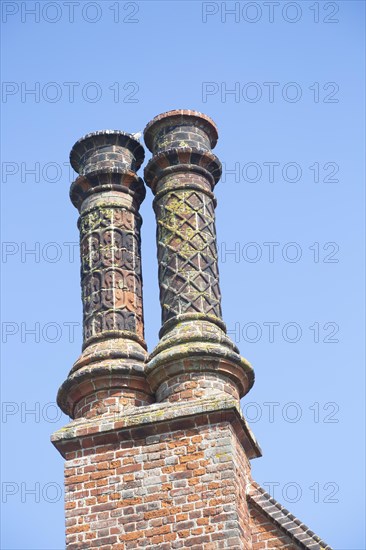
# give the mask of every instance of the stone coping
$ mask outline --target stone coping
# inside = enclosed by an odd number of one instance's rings
[[[235,399],[210,398],[180,403],[159,403],[138,407],[119,413],[104,415],[90,419],[79,419],[71,421],[68,425],[52,434],[51,440],[54,445],[65,458],[66,453],[88,448],[95,448],[95,452],[98,452],[98,446],[104,446],[110,444],[116,445],[121,441],[135,440],[168,432],[195,428],[225,421],[230,422],[246,452],[246,456],[250,459],[262,456],[261,450]]]

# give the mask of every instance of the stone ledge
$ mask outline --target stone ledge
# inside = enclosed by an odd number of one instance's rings
[[[230,422],[249,459],[262,456],[261,450],[255,438],[234,399],[221,400],[212,398],[181,403],[162,403],[139,407],[117,414],[100,416],[89,420],[83,419],[74,420],[50,436],[52,443],[65,458],[67,453],[89,448],[135,440],[168,432],[172,432],[184,429],[190,429],[221,422]]]

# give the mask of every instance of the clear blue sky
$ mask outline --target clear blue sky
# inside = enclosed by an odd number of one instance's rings
[[[360,1],[333,2],[237,3],[239,11],[229,14],[235,3],[207,2],[75,2],[72,7],[63,2],[40,2],[35,16],[29,12],[37,2],[3,2],[2,125],[4,138],[1,187],[3,196],[2,381],[2,549],[62,550],[64,544],[63,459],[48,441],[51,433],[69,420],[54,409],[56,391],[81,351],[81,311],[78,251],[72,243],[78,243],[77,214],[67,195],[73,176],[67,167],[70,148],[84,133],[105,128],[139,132],[152,117],[173,107],[203,110],[218,123],[220,138],[215,152],[226,166],[226,177],[217,185],[217,225],[224,318],[243,355],[253,363],[257,383],[241,404],[263,449],[263,457],[252,462],[255,479],[337,550],[364,550],[363,507],[364,359],[363,226],[364,82],[364,3]],[[160,319],[152,194],[149,190],[141,210],[144,220],[142,231],[146,338],[150,350],[156,345]]]

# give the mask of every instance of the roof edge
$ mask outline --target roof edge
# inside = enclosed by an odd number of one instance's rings
[[[302,548],[308,550],[334,550],[327,543],[314,533],[311,529],[292,514],[260,486],[260,485],[253,481],[248,492],[248,497],[251,502],[273,522],[288,536],[296,542]]]

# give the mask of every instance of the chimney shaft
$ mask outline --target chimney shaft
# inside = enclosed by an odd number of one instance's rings
[[[102,131],[89,134],[75,143],[70,155],[70,162],[79,175],[72,185],[70,192],[71,200],[80,213],[78,225],[80,232],[81,280],[83,311],[83,353],[73,366],[68,378],[60,389],[58,399],[60,407],[71,417],[92,416],[116,411],[128,405],[144,405],[151,402],[150,392],[143,373],[146,351],[143,323],[141,264],[140,249],[140,234],[141,218],[138,211],[145,194],[143,182],[136,174],[144,158],[144,149],[131,135],[118,131]]]
[[[154,155],[145,169],[145,180],[155,195],[154,206],[157,222],[157,237],[160,295],[163,324],[160,333],[161,340],[151,355],[147,370],[149,379],[158,401],[174,401],[187,398],[223,394],[229,394],[238,399],[248,392],[254,381],[252,368],[247,361],[240,357],[238,350],[228,337],[221,315],[221,297],[219,283],[214,209],[216,205],[213,189],[221,175],[221,163],[211,151],[216,144],[218,137],[216,125],[210,118],[196,111],[184,110],[174,110],[155,117],[145,128],[145,142]]]
[[[146,143],[155,155],[145,171],[145,180],[155,193],[154,208],[157,220],[157,236],[159,271],[160,296],[163,326],[161,334],[169,327],[183,320],[203,318],[221,325],[221,299],[218,276],[214,209],[215,203],[212,188],[220,176],[221,166],[218,160],[210,151],[217,138],[216,126],[206,117],[181,115],[177,113],[155,118],[147,127],[145,134]]]

